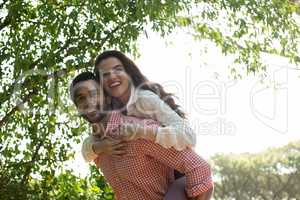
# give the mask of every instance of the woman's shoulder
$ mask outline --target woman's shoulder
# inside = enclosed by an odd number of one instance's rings
[[[161,101],[159,96],[153,92],[149,90],[143,89],[136,89],[133,97],[130,101],[130,102],[127,107],[128,111],[129,109],[130,111],[133,104],[135,108],[136,107],[146,109],[151,108],[161,103],[160,101]]]
[[[157,94],[150,90],[143,89],[139,89],[137,92],[136,97],[136,103],[139,103],[145,105],[152,105],[152,106],[156,104],[160,104],[162,100],[160,98]]]
[[[140,108],[149,107],[148,103],[149,104],[152,105],[156,101],[158,101],[154,99],[159,99],[159,97],[153,92],[152,91],[138,88],[134,88],[134,89],[131,94],[131,96],[127,105],[127,111],[130,113],[138,107]]]
[[[159,96],[157,94],[150,90],[142,89],[137,89],[136,92],[139,98],[156,97],[154,98],[158,97],[159,99]]]

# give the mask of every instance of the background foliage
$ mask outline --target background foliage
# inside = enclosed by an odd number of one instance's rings
[[[215,199],[226,200],[232,199],[241,200],[249,200],[253,199],[260,200],[267,200],[300,199],[300,141],[297,141],[280,148],[273,148],[261,153],[255,154],[225,155],[217,155],[212,158],[214,165],[214,170],[216,178],[215,189]]]
[[[77,0],[42,0],[38,1],[20,0],[1,0],[0,5],[0,144],[0,199],[111,199],[111,193],[102,176],[92,167],[92,175],[83,179],[77,177],[70,171],[61,171],[64,162],[73,158],[73,145],[80,142],[87,133],[87,125],[77,117],[68,97],[68,86],[72,78],[79,71],[91,69],[96,55],[103,50],[114,48],[135,55],[139,53],[135,43],[141,34],[146,34],[149,29],[158,32],[165,37],[177,28],[186,29],[198,40],[209,39],[221,48],[224,54],[231,54],[236,58],[231,70],[233,76],[239,77],[240,73],[256,73],[263,70],[264,66],[260,58],[264,52],[288,57],[294,63],[300,63],[299,54],[299,7],[297,1],[279,0],[222,0],[218,1],[160,0],[143,1],[133,0],[96,1],[92,0],[81,1]]]

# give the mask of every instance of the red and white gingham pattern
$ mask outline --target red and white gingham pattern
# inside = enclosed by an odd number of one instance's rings
[[[120,158],[104,155],[100,155],[95,161],[98,167],[100,167],[104,175],[114,190],[116,199],[119,200],[162,200],[167,190],[167,188],[170,184],[173,177],[173,169],[180,171],[186,175],[186,191],[189,197],[195,197],[211,188],[213,185],[210,167],[207,162],[198,155],[192,149],[187,149],[182,151],[178,151],[172,148],[166,149],[159,145],[149,141],[141,139],[129,142],[126,148],[127,154]],[[138,123],[147,126],[158,126],[158,123],[150,119],[140,119],[132,117],[124,116],[117,112],[113,112],[107,126],[107,135],[112,135],[116,136],[118,127],[121,123]]]

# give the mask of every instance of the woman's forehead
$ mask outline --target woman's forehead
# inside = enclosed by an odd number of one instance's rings
[[[117,66],[121,66],[119,65],[123,66],[122,62],[117,58],[115,57],[111,57],[107,58],[101,61],[97,66],[98,69],[101,70],[99,69],[104,70],[109,70]]]

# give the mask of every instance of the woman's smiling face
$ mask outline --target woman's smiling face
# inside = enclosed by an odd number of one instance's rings
[[[110,57],[103,60],[96,66],[97,70],[99,70],[100,78],[103,82],[103,86],[106,92],[111,96],[117,98],[125,104],[128,102],[130,94],[129,83],[130,79],[121,61],[117,58],[113,57]]]

